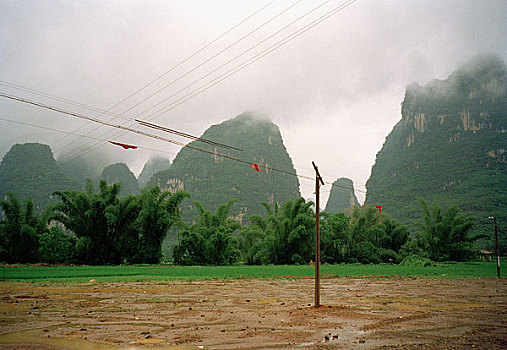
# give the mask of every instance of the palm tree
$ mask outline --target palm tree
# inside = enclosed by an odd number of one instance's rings
[[[307,263],[312,259],[314,248],[314,236],[315,214],[312,209],[313,202],[306,203],[302,197],[294,201],[289,200],[280,207],[276,202],[272,208],[263,202],[267,212],[266,218],[264,220],[254,217],[253,225],[264,231],[262,243],[256,242],[254,246],[257,251],[254,255],[256,262],[282,264]]]
[[[198,216],[197,223],[182,231],[182,241],[175,247],[174,254],[175,262],[190,265],[227,265],[238,261],[240,255],[238,239],[232,235],[241,225],[229,216],[230,210],[232,206],[237,200],[233,199],[219,206],[214,213],[204,209],[199,202],[194,202],[199,212]]]
[[[174,193],[167,191],[162,191],[156,186],[152,188],[143,190],[140,197],[141,209],[136,220],[136,226],[139,231],[139,243],[137,260],[147,263],[155,263],[159,262],[162,256],[162,250],[161,246],[167,232],[175,225],[179,224],[180,218],[180,212],[179,207],[182,201],[190,195],[182,190]]]
[[[25,208],[23,209],[15,194],[9,192],[7,195],[8,199],[0,201],[0,206],[3,212],[3,220],[0,221],[0,260],[12,263],[29,263],[38,261],[38,235],[44,233],[45,227],[41,219],[34,215],[33,201],[29,200],[25,202]]]
[[[459,215],[460,209],[456,206],[451,206],[443,214],[439,205],[435,202],[430,208],[424,200],[420,199],[420,203],[423,210],[423,219],[417,224],[422,232],[421,236],[422,244],[429,258],[435,261],[463,261],[469,259],[473,253],[472,243],[477,240],[484,237],[484,235],[467,236],[474,225],[474,219]]]

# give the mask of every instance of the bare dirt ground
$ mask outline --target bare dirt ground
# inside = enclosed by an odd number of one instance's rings
[[[184,282],[102,283],[69,284],[53,283],[43,284],[0,282],[0,349],[144,349],[269,349],[299,348],[318,349],[507,349],[507,281],[502,279],[438,280],[419,278],[333,278],[322,280],[321,302],[323,307],[313,308],[314,283],[311,279],[244,280]]]

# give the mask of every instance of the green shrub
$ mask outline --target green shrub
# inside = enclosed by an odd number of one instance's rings
[[[39,236],[39,258],[41,262],[54,264],[57,263],[71,263],[74,261],[75,255],[76,238],[63,232],[56,227],[52,227],[49,232],[45,232]]]

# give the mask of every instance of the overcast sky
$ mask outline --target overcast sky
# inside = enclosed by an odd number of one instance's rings
[[[269,117],[280,127],[284,142],[298,172],[312,177],[312,161],[316,162],[325,181],[332,182],[340,177],[351,177],[357,189],[363,190],[378,152],[388,134],[401,118],[400,106],[407,85],[413,82],[424,84],[433,79],[445,79],[456,68],[479,53],[494,53],[507,61],[507,1],[503,0],[439,0],[357,1],[262,58],[194,97],[176,106],[174,102],[230,70],[270,48],[340,5],[345,1],[295,0],[222,1],[172,0],[92,1],[0,0],[0,92],[19,96],[107,121],[114,117],[60,100],[72,100],[96,109],[107,110],[166,72],[164,76],[110,111],[123,114],[111,122],[128,125],[132,118],[146,119],[188,133],[200,135],[211,125],[220,123],[246,111],[255,111]],[[180,147],[134,134],[115,136],[113,129],[0,97],[0,117],[81,134],[133,144],[161,151],[157,154],[173,159]],[[40,142],[50,144],[56,157],[81,155],[78,151],[86,139],[0,120],[0,158],[16,143]],[[111,159],[126,162],[136,175],[154,151],[143,149],[125,151],[100,141],[94,155],[108,154]],[[262,10],[199,53],[170,71],[174,67],[264,6]],[[305,198],[312,197],[314,182],[301,179],[301,191]],[[16,88],[12,84],[56,96],[57,100]],[[323,187],[323,203],[327,202],[330,186]],[[356,193],[362,203],[365,194]],[[156,112],[166,106],[175,108]]]

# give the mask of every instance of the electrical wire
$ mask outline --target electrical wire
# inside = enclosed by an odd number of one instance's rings
[[[231,156],[222,154],[198,147],[180,142],[156,135],[144,132],[139,130],[108,122],[100,120],[95,118],[89,117],[73,112],[64,110],[60,108],[43,104],[35,101],[31,101],[20,97],[0,93],[0,96],[3,97],[47,109],[60,113],[72,116],[78,118],[97,123],[107,126],[123,130],[141,135],[146,136],[171,143],[184,147],[186,147],[209,153],[227,158],[236,160],[236,158]]]
[[[251,64],[257,61],[268,54],[274,51],[308,30],[350,5],[357,0],[348,0],[333,9],[304,27],[283,39],[255,56],[207,83],[182,97],[171,104],[149,115],[144,119],[151,120],[156,118],[162,114],[175,108],[183,103],[205,91]],[[327,3],[327,0],[302,16],[295,21],[280,30],[282,30],[304,17],[326,3]],[[81,155],[82,156],[92,151],[97,148],[95,147],[90,150]],[[118,137],[122,134],[118,132],[114,137]],[[188,86],[175,93],[175,95],[188,87]],[[237,56],[238,58],[241,54]],[[231,62],[235,59],[229,61]]]
[[[296,19],[274,33],[270,35],[266,38],[260,41],[256,44],[250,47],[226,62],[205,75],[182,88],[177,91],[149,108],[144,110],[137,115],[140,116],[144,114],[150,110],[160,105],[166,101],[174,97],[183,91],[187,89],[197,83],[203,80],[214,73],[233,62],[240,57],[251,51],[262,44],[291,26],[318,9],[323,6],[331,0],[326,0],[319,5]],[[172,82],[165,87],[172,85],[173,82]],[[182,77],[187,75],[185,73]],[[297,3],[293,5],[294,7]]]
[[[231,146],[198,137],[172,129],[164,128],[164,131],[172,133],[177,135],[206,143],[224,148],[233,149],[241,151],[241,149]],[[25,102],[39,107],[43,107],[58,112],[72,115],[77,116],[77,114],[61,109],[57,107],[53,107],[37,102],[29,101],[20,97],[0,93],[0,97],[1,96],[22,102]],[[66,132],[67,135],[74,135],[90,139],[102,141],[105,140],[98,137],[87,137],[83,135],[72,132]],[[89,117],[84,117],[80,119],[85,119],[89,122],[93,122]],[[94,122],[102,124],[96,117],[93,121]],[[42,95],[50,95],[48,94],[42,93]],[[82,104],[77,103],[78,106]],[[68,100],[63,99],[62,100],[66,101]],[[74,102],[69,100],[68,101]]]
[[[77,136],[96,140],[101,141],[105,143],[109,143],[109,140],[91,136],[88,135],[78,134],[71,131],[65,131],[60,129],[52,128],[40,125],[29,123],[14,120],[1,117],[0,116],[0,120],[27,126],[34,127],[46,130],[53,131],[65,134],[69,134]],[[158,149],[147,148],[142,146],[136,146],[139,148],[146,150],[171,154],[173,155],[177,153],[171,152]]]
[[[304,0],[299,0],[295,2],[295,3],[284,9],[273,17],[263,23],[262,24],[246,34],[212,56],[183,74],[177,78],[168,83],[158,90],[121,113],[121,115],[131,110],[147,100],[151,98],[180,80],[220,55],[248,37],[276,19],[297,5]],[[140,113],[143,114],[144,112]]]
[[[82,103],[67,99],[41,91],[33,89],[9,82],[0,80],[0,85],[1,85],[49,98],[60,102],[64,102],[74,106],[80,107],[97,112],[106,113],[106,111]],[[12,120],[0,117],[0,120],[38,128],[57,132],[69,135],[77,136],[81,138],[86,138],[104,142],[107,143],[107,139],[80,134],[73,132],[65,131],[34,124]],[[202,141],[206,143],[214,142],[207,140],[167,128],[160,127],[160,130],[166,131],[171,130],[174,134],[190,138],[190,139]],[[176,154],[173,152],[165,151],[138,146],[139,148],[152,151],[172,154]],[[350,188],[341,186],[337,186],[349,190],[354,190],[358,192],[366,193],[366,191],[362,191],[356,188],[358,187]],[[217,143],[215,144],[223,146],[227,148],[239,150],[241,149]],[[122,116],[118,114],[113,114],[109,112],[110,115],[114,115],[120,118]],[[130,118],[122,118],[130,121]],[[323,191],[324,192],[331,192],[331,190]],[[135,120],[139,122],[143,121]],[[329,184],[331,183],[327,182],[325,183]]]
[[[281,47],[304,33],[318,24],[335,14],[349,6],[358,0],[348,0],[322,16],[291,34],[268,48],[233,68],[229,70],[205,84],[178,99],[172,103],[144,118],[150,120],[154,119],[169,111],[174,109],[178,106],[191,99],[221,82],[250,65],[256,62],[262,58],[275,51]]]
[[[268,48],[233,68],[229,70],[205,84],[181,97],[177,100],[151,114],[143,119],[152,120],[174,109],[189,100],[204,92],[238,72],[278,49],[309,30],[319,24],[356,2],[358,0],[347,0],[310,23],[304,26]],[[96,148],[94,148],[87,152],[90,152]],[[122,135],[118,133],[117,135]]]
[[[123,130],[167,142],[199,151],[239,162],[250,166],[253,162],[229,155],[206,149],[192,145],[183,143],[163,137],[138,130],[103,121],[76,113],[64,110],[60,108],[46,105],[38,102],[32,101],[19,97],[0,93],[0,96],[13,100],[29,104],[78,118],[101,124],[107,126]],[[313,181],[315,178],[280,169],[266,166],[269,170]],[[41,126],[33,124],[16,121],[4,118],[0,118],[1,120],[51,130],[64,133],[75,133]],[[327,182],[323,183],[353,191],[354,188]],[[107,142],[107,140],[97,138],[85,135],[79,135],[87,138],[91,138]],[[140,148],[146,149],[159,152],[164,152],[159,150],[151,149],[138,146]],[[395,199],[399,201],[401,199],[392,197],[391,199]],[[381,198],[387,198],[387,196],[382,195]],[[361,192],[367,193],[364,191],[358,191]]]
[[[144,136],[171,143],[213,155],[240,162],[246,164],[250,165],[254,162],[244,160],[233,156],[206,149],[189,144],[186,144],[157,135],[151,134],[143,131],[104,121],[69,111],[64,110],[60,108],[43,104],[35,101],[31,101],[20,97],[0,93],[0,96],[13,100],[29,104],[54,111],[60,113],[82,119],[101,124],[110,127],[116,128]],[[269,167],[269,170],[308,179],[313,179],[310,177],[275,168]]]
[[[105,110],[82,103],[51,94],[38,90],[16,84],[2,80],[0,80],[0,85],[2,85],[14,89],[19,90],[33,94],[39,96],[48,98],[59,102],[63,102],[73,106],[84,108],[91,111],[109,115],[129,121],[132,119],[128,118],[116,113],[108,112]]]
[[[273,0],[262,7],[247,17],[207,44],[183,60],[178,63],[174,66],[145,85],[120,101],[106,110],[109,111],[115,108],[136,95],[164,77],[168,74],[200,53],[225,36],[232,31],[240,26],[254,16],[275,2],[277,0]],[[121,115],[125,113],[135,107],[140,103],[145,101],[164,89],[160,89],[146,98],[119,114]],[[247,36],[251,34],[261,28],[259,27],[247,35],[238,40],[228,47],[231,47],[242,40]],[[227,49],[223,49],[219,54],[225,51]],[[212,59],[209,60],[201,64],[200,66],[207,62]],[[194,70],[200,67],[198,65]],[[177,81],[174,81],[169,84],[172,84]],[[299,0],[298,3],[302,1],[304,0]],[[109,120],[111,121],[115,119],[114,118]],[[104,137],[104,134],[100,135]],[[214,56],[215,58],[218,54]],[[96,130],[97,128],[93,129]]]
[[[232,70],[228,71],[226,74],[232,71],[232,73],[224,77],[226,78],[216,81],[212,80],[213,84],[200,91],[189,98],[181,102],[176,105],[171,107],[171,109],[193,97],[205,91],[216,84],[224,80],[233,74],[244,68],[249,65],[255,62],[259,59],[272,52],[293,39],[298,36],[310,29],[314,26],[333,15],[344,8],[348,6],[358,0],[352,0],[346,2],[329,12],[324,15],[317,20],[302,28],[284,39],[278,43],[272,46],[268,49],[269,51],[265,50],[263,55],[259,57],[259,55],[255,56],[253,62],[251,59],[244,62]],[[148,133],[143,133],[139,131],[117,125],[114,125],[98,121],[99,120],[92,120],[89,118],[84,118],[89,120],[90,123],[92,121],[101,123],[101,124],[121,129],[125,131],[129,131],[143,134],[148,137]],[[76,114],[63,111],[54,107],[46,106],[46,108],[62,113],[66,113],[72,115],[77,116]],[[40,107],[44,107],[40,104],[30,102],[23,99],[16,99],[19,101],[33,104]],[[135,94],[151,84],[163,76],[163,75],[151,82],[147,85],[136,92],[131,97]],[[239,160],[238,158],[232,157],[225,155],[219,155],[227,158],[235,160]],[[121,102],[107,110],[103,114],[107,113],[111,109],[115,107],[124,101],[123,99]],[[208,153],[217,155],[217,153],[208,150],[200,149],[202,151],[208,151]],[[267,38],[260,43],[264,42],[275,35],[281,31],[281,30]],[[288,174],[292,175],[301,176],[299,175],[284,171],[281,171]],[[245,53],[249,51],[260,44],[259,42],[258,44],[246,51]],[[270,168],[270,170],[276,171],[280,171],[279,169]],[[338,185],[338,187],[346,188],[350,190],[350,188],[343,186]],[[11,97],[2,94],[3,97],[12,98],[12,95]],[[327,1],[318,6],[320,8],[323,4],[329,2]],[[366,191],[357,190],[358,192],[362,192],[366,193]],[[120,115],[115,115],[115,117],[121,117],[121,113]],[[179,144],[185,147],[189,145]],[[87,137],[93,139],[98,139],[93,137]],[[282,30],[288,27],[289,26],[285,26]],[[304,177],[308,179],[313,179],[308,177]],[[209,76],[211,73],[205,76],[205,77]],[[86,137],[84,134],[80,136]],[[74,133],[66,133],[69,134],[76,134]],[[314,8],[311,12],[317,8]],[[251,164],[245,161],[243,162]],[[203,79],[202,77],[199,81]],[[196,91],[195,89],[192,93]],[[151,135],[152,137],[156,135]],[[332,183],[327,183],[332,185]],[[269,49],[274,48],[271,50]],[[206,86],[207,84],[203,85]]]
[[[144,126],[158,130],[164,131],[173,134],[184,137],[189,138],[195,141],[199,141],[205,143],[215,146],[217,146],[228,149],[232,149],[240,151],[242,151],[242,149],[231,146],[213,141],[209,140],[199,137],[193,136],[189,134],[177,131],[173,129],[154,124],[145,121],[139,120],[136,119],[135,121]]]

